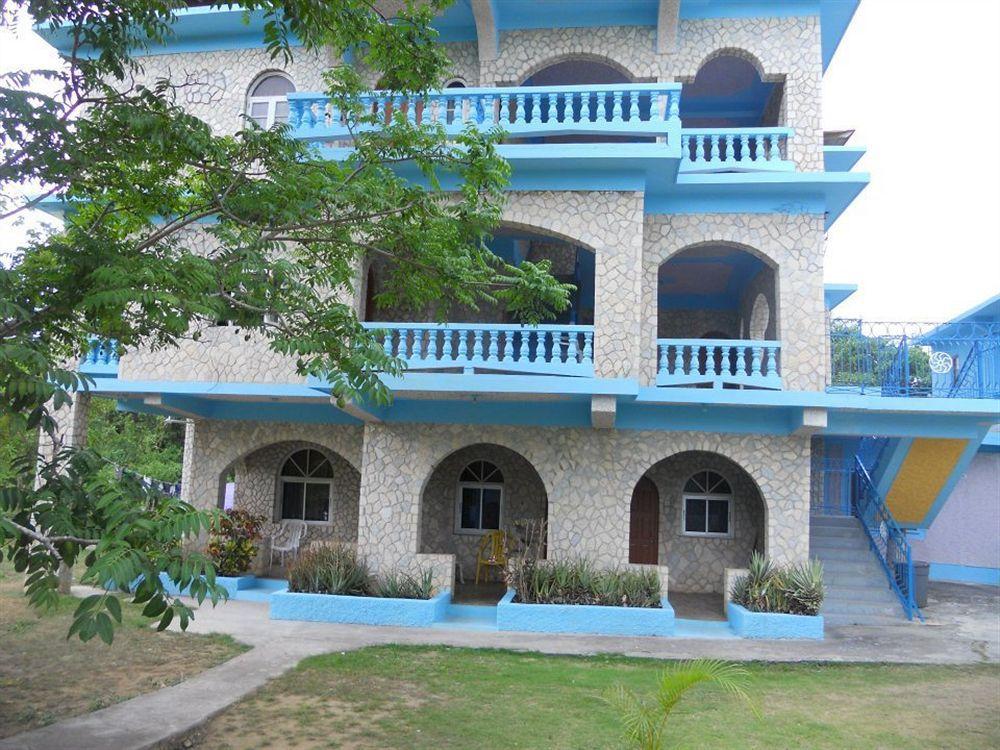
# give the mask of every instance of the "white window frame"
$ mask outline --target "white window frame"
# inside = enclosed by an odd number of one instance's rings
[[[279,71],[268,71],[256,77],[248,89],[246,100],[245,113],[250,120],[256,120],[251,114],[254,104],[262,103],[267,105],[267,111],[265,122],[261,127],[269,130],[275,123],[275,113],[277,102],[287,100],[287,95],[267,96],[255,96],[250,93],[254,90],[266,79],[272,77],[278,77],[283,78],[289,82],[295,91],[295,84],[291,77]]]
[[[733,538],[733,495],[726,494],[683,493],[681,509],[681,531],[683,536],[715,538]],[[727,533],[707,532],[708,527],[708,501],[724,501],[727,505]],[[695,531],[688,531],[686,522],[687,514],[687,500],[706,500],[705,521],[706,532]]]
[[[459,482],[457,486],[455,507],[454,528],[456,534],[481,536],[503,528],[505,503],[504,498],[504,485],[500,483],[468,482]],[[463,528],[461,516],[463,493],[464,489],[474,489],[478,490],[491,489],[499,490],[500,496],[500,506],[497,529],[481,529],[482,519],[482,493],[480,492],[479,500],[480,504],[480,529]]]
[[[333,513],[333,491],[334,477],[324,478],[312,478],[304,476],[292,476],[280,475],[278,492],[279,514],[280,522],[289,521],[301,521],[307,525],[322,526],[331,526]],[[302,517],[285,517],[283,511],[284,487],[286,482],[307,485],[311,484],[326,485],[327,489],[327,521],[305,519],[305,505],[307,488],[303,486]],[[333,468],[333,464],[328,455],[313,448],[302,449],[300,448],[285,457],[281,463],[282,470],[291,457],[304,450],[309,450],[319,453]]]

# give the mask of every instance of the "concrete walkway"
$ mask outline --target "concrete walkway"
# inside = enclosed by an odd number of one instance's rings
[[[346,651],[379,644],[425,644],[503,648],[557,654],[615,653],[629,656],[666,659],[712,657],[739,660],[860,662],[868,661],[934,664],[964,664],[1000,661],[1000,596],[995,588],[932,584],[926,624],[901,623],[893,626],[828,628],[824,642],[723,640],[680,638],[583,636],[459,630],[356,626],[268,620],[267,604],[234,600],[215,608],[201,608],[189,631],[227,633],[255,648],[185,682],[104,709],[0,741],[0,750],[141,750],[166,745],[181,738],[229,706],[310,655],[335,651]]]

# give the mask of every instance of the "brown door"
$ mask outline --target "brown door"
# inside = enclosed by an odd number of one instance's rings
[[[643,564],[658,564],[658,541],[659,507],[658,494],[655,484],[646,477],[642,477],[636,485],[632,495],[630,517],[629,562]]]

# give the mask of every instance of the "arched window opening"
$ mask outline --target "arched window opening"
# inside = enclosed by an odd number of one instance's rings
[[[685,128],[761,127],[779,125],[783,92],[783,83],[763,80],[755,66],[748,60],[734,54],[721,54],[707,61],[698,71],[693,80],[685,83],[680,108],[682,123]]]
[[[683,534],[690,536],[723,537],[731,537],[732,497],[733,493],[729,482],[718,473],[710,470],[702,470],[691,476],[684,485],[682,498],[683,506]]]
[[[496,465],[488,461],[478,460],[470,463],[463,469],[459,476],[456,507],[456,532],[466,534],[480,534],[501,528],[504,477]]]
[[[330,523],[333,476],[333,469],[329,460],[320,451],[313,449],[303,449],[292,454],[283,464],[280,472],[281,494],[281,519],[301,520],[312,523]]]
[[[261,127],[267,129],[278,123],[284,123],[288,121],[289,110],[288,106],[287,95],[296,91],[295,87],[291,80],[284,75],[276,73],[269,73],[260,78],[251,88],[247,98],[247,115]]]

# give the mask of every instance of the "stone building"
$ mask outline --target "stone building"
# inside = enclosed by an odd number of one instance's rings
[[[830,509],[831,459],[856,455],[862,436],[926,437],[960,442],[962,450],[942,471],[960,471],[962,452],[988,430],[989,404],[961,408],[943,398],[889,399],[836,370],[845,366],[830,336],[830,310],[845,294],[843,286],[824,286],[824,233],[865,186],[869,176],[851,170],[864,150],[829,141],[822,128],[822,78],[857,3],[853,0],[726,2],[682,0],[539,0],[534,4],[457,0],[437,23],[452,67],[447,89],[431,93],[419,116],[458,132],[469,120],[505,126],[510,137],[500,150],[513,167],[503,220],[490,247],[508,261],[550,259],[555,274],[577,286],[571,310],[556,323],[527,329],[493,308],[442,325],[369,305],[380,284],[378,263],[359,269],[356,314],[390,336],[388,346],[409,365],[404,375],[387,379],[395,399],[385,408],[330,403],[328,383],[298,376],[288,361],[223,325],[167,351],[95,352],[82,366],[99,378],[93,394],[117,399],[123,408],[188,419],[182,483],[184,498],[206,508],[221,502],[226,481],[235,481],[235,505],[264,513],[276,524],[305,519],[309,538],[348,540],[379,570],[433,568],[438,587],[455,588],[470,580],[482,534],[530,520],[546,520],[549,559],[585,557],[604,567],[655,563],[666,569],[670,592],[722,595],[727,570],[743,568],[754,550],[784,564],[810,558],[812,513]],[[287,66],[269,58],[260,42],[261,18],[243,26],[241,11],[192,8],[178,15],[177,36],[143,60],[146,75],[184,81],[184,105],[222,134],[243,127],[245,114],[263,125],[289,120],[296,138],[337,145],[323,150],[332,159],[350,146],[348,131],[329,113],[321,73],[342,60],[301,49]],[[847,608],[845,618],[871,614]]]

